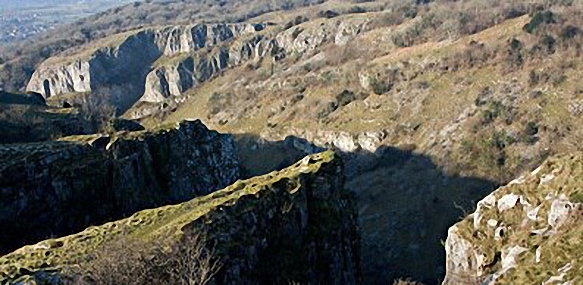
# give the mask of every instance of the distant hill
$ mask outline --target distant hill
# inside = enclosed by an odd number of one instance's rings
[[[233,0],[229,1],[197,0],[174,0],[170,1],[154,1],[138,2],[111,9],[69,24],[60,26],[52,31],[39,35],[14,45],[0,47],[0,82],[4,82],[4,88],[9,91],[22,91],[33,72],[42,61],[67,49],[113,34],[143,26],[181,24],[200,22],[240,22],[274,10],[291,9],[325,1],[323,0],[277,0],[273,1],[253,0]],[[13,5],[14,1],[1,0]]]
[[[28,0],[24,1],[16,0],[0,0],[0,9],[14,8],[27,7],[44,6],[65,5],[81,3],[95,3],[104,2],[113,3],[118,2],[120,5],[131,1],[119,0]]]

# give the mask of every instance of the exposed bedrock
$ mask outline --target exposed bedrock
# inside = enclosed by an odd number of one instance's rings
[[[367,20],[359,20],[334,23],[328,23],[314,27],[294,27],[277,33],[264,31],[266,24],[204,24],[147,29],[127,34],[121,34],[104,39],[102,43],[95,43],[99,48],[86,47],[85,51],[75,53],[70,50],[71,55],[51,58],[44,62],[34,73],[26,90],[41,94],[46,98],[65,94],[97,91],[101,88],[107,88],[114,104],[123,112],[138,101],[158,103],[170,98],[182,95],[186,91],[210,79],[226,69],[238,66],[250,60],[258,60],[264,58],[278,60],[289,54],[302,54],[313,51],[327,43],[343,45],[366,28]]]
[[[201,55],[197,54],[176,59],[171,59],[169,63],[164,63],[161,67],[156,67],[147,75],[145,91],[140,101],[157,103],[162,101],[166,98],[179,96],[189,89],[194,87],[203,82],[207,81],[220,72],[228,68],[239,65],[249,60],[257,60],[267,55],[271,55],[276,56],[278,49],[277,44],[273,41],[259,35],[247,40],[235,42],[228,47],[222,47],[217,49],[206,55]]]
[[[200,25],[145,29],[128,35],[124,34],[118,35],[105,39],[99,48],[82,52],[69,56],[51,58],[43,63],[34,73],[28,85],[26,90],[41,94],[46,98],[64,94],[96,91],[100,88],[114,89],[112,102],[123,111],[132,106],[137,100],[143,96],[146,85],[146,77],[150,72],[155,61],[162,57],[172,58],[178,54],[195,52],[200,49],[212,47],[245,35],[255,33],[263,29],[264,25],[256,24],[216,24],[212,25],[198,24]],[[216,67],[224,68],[227,64],[225,57],[220,55],[217,63],[214,57],[200,59],[195,65],[202,65],[203,72],[196,77],[206,78],[210,76],[204,72],[216,71]],[[164,93],[165,86],[164,82],[158,82],[159,92]],[[162,80],[161,71],[151,71]],[[154,95],[147,93],[146,98]],[[187,87],[187,83],[178,83]],[[172,80],[168,82],[177,83]]]
[[[583,258],[582,244],[583,222],[583,193],[580,186],[583,178],[583,157],[581,153],[575,153],[571,155],[562,155],[550,158],[534,171],[524,175],[495,191],[477,203],[477,209],[463,220],[450,228],[445,247],[447,254],[447,274],[443,285],[467,284],[581,284],[583,273],[581,262]]]
[[[237,182],[223,190],[176,205],[141,211],[128,218],[88,229],[82,232],[62,238],[47,240],[34,245],[24,247],[0,258],[0,283],[21,284],[58,284],[66,274],[68,267],[79,265],[83,271],[85,261],[89,261],[92,252],[111,241],[123,242],[133,239],[153,240],[170,244],[175,241],[204,232],[208,243],[214,245],[214,254],[223,264],[211,284],[323,284],[340,285],[361,283],[361,274],[357,215],[352,194],[345,189],[342,164],[332,151],[305,157],[299,162],[283,170]]]
[[[172,203],[178,203],[222,188],[239,178],[239,167],[232,138],[207,129],[200,121],[184,122],[169,129],[148,132],[120,133],[116,138],[98,135],[68,137],[56,142],[4,145],[0,148],[0,251],[4,252],[27,243],[32,243],[51,236],[69,234],[94,224],[121,218],[142,209]]]

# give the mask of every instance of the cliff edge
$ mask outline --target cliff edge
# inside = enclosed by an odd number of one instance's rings
[[[549,159],[541,166],[530,174],[525,175],[500,188],[480,201],[475,212],[449,229],[449,234],[445,245],[447,253],[447,275],[444,284],[579,284],[583,282],[583,268],[581,264],[583,257],[583,224],[581,223],[583,215],[583,191],[581,184],[583,177],[583,154],[557,156]]]
[[[218,284],[288,284],[292,282],[306,282],[310,284],[357,284],[360,280],[360,274],[357,227],[353,196],[345,190],[342,163],[329,151],[307,157],[289,168],[280,171],[238,182],[220,191],[179,204],[139,212],[128,218],[87,229],[83,232],[62,238],[46,240],[35,245],[27,246],[0,258],[0,284],[26,284],[33,282],[40,284],[58,284],[67,268],[88,262],[91,253],[100,246],[114,240],[118,242],[135,238],[170,242],[204,231],[209,242],[216,245],[214,251],[223,264],[215,279]]]
[[[109,136],[99,134],[66,137],[58,141],[50,142],[0,145],[0,254],[50,237],[71,234],[89,226],[126,217],[140,210],[185,201],[225,187],[240,178],[238,161],[236,156],[232,137],[208,129],[199,121],[186,121],[181,123],[150,131],[122,132]]]

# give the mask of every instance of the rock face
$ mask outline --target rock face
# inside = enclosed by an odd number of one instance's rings
[[[273,60],[278,60],[289,54],[304,54],[330,42],[343,46],[366,28],[368,22],[364,18],[353,21],[326,22],[319,26],[295,27],[280,32],[266,31],[267,24],[203,24],[146,29],[110,37],[101,43],[95,43],[99,48],[93,50],[89,49],[68,57],[58,57],[47,60],[36,70],[27,86],[27,90],[41,94],[46,98],[64,94],[95,91],[100,88],[119,89],[121,91],[110,91],[113,102],[124,111],[138,101],[156,103],[181,95],[187,90],[210,79],[224,69],[240,65],[250,60],[258,60],[264,57],[269,57]]]
[[[354,133],[348,132],[319,130],[314,132],[295,128],[289,128],[285,137],[282,138],[280,134],[265,132],[261,136],[274,141],[283,140],[289,148],[293,148],[308,154],[320,152],[326,148],[331,147],[337,150],[344,156],[347,166],[345,171],[349,179],[358,174],[375,167],[379,160],[383,160],[384,150],[382,148],[384,139],[387,138],[387,131],[365,132]]]
[[[154,103],[161,102],[166,98],[180,96],[187,90],[197,85],[210,79],[210,78],[226,68],[239,65],[251,59],[258,59],[277,51],[277,47],[274,41],[269,40],[262,36],[256,36],[249,39],[234,43],[227,47],[221,47],[205,55],[197,54],[185,56],[178,56],[156,67],[150,72],[146,78],[144,95],[140,99],[141,101]]]
[[[167,130],[120,134],[114,138],[97,135],[68,137],[57,142],[5,145],[0,147],[0,242],[0,250],[5,252],[27,243],[35,242],[56,234],[61,235],[73,233],[93,224],[118,219],[142,209],[170,203],[182,202],[224,187],[239,178],[239,168],[234,151],[233,139],[229,136],[210,131],[199,121],[182,123]]]
[[[188,72],[191,79],[204,80],[231,62],[221,47],[218,55],[198,58],[196,62],[173,61],[171,65],[155,68],[150,72],[152,64],[161,57],[172,58],[179,54],[190,53],[203,49],[210,49],[233,39],[261,31],[265,25],[257,24],[218,24],[210,25],[200,24],[198,25],[145,29],[134,33],[118,35],[109,39],[98,49],[70,57],[49,59],[36,70],[27,86],[27,90],[41,94],[46,98],[62,94],[94,91],[101,87],[121,86],[125,92],[129,89],[137,94],[123,95],[130,98],[115,98],[117,105],[130,105],[143,96],[145,101],[159,100],[158,96],[170,96],[169,83],[181,85],[180,92],[192,84],[184,81]],[[178,91],[173,89],[173,94]],[[145,88],[147,92],[143,94]]]
[[[82,268],[90,253],[109,241],[139,238],[170,242],[204,231],[210,244],[216,244],[215,254],[224,263],[216,277],[213,284],[288,284],[292,282],[302,282],[308,284],[359,284],[360,280],[358,237],[353,196],[345,189],[341,163],[331,151],[307,157],[289,168],[245,181],[239,181],[227,188],[181,204],[139,212],[126,219],[87,229],[81,233],[58,239],[47,240],[32,246],[27,246],[0,258],[0,283],[11,282],[17,284],[58,284],[67,266],[78,264]]]
[[[367,132],[353,133],[341,131],[330,131],[320,130],[316,132],[312,132],[296,129],[290,129],[289,131],[292,136],[300,137],[320,147],[328,146],[333,146],[343,152],[354,152],[360,150],[367,151],[371,153],[375,153],[379,147],[383,145],[383,140],[388,136],[386,131]]]
[[[443,284],[576,284],[582,283],[583,237],[583,193],[580,185],[583,180],[583,155],[577,154],[551,158],[532,173],[524,176],[497,190],[479,202],[476,211],[461,222],[450,228],[446,243],[447,261],[447,275]]]

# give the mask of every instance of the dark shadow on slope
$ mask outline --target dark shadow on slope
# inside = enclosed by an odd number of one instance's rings
[[[80,113],[78,108],[73,108],[69,106],[65,108],[47,106],[41,94],[33,93],[23,94],[0,92],[0,144],[15,143],[23,143],[49,141],[68,136],[77,135],[93,134],[103,129],[102,122],[98,120],[93,120],[89,117]],[[115,118],[112,126],[115,131],[137,131],[144,130],[144,127],[135,121],[118,118]]]
[[[198,121],[182,123],[177,129],[154,135],[143,134],[139,139],[118,140],[116,144],[107,146],[112,138],[101,137],[89,143],[84,143],[84,137],[70,141],[52,141],[36,143],[0,144],[0,256],[27,244],[32,244],[48,238],[63,236],[79,232],[87,227],[127,217],[140,210],[183,202],[228,186],[239,178],[239,166],[233,155],[229,137],[209,130]]]
[[[27,94],[21,94],[11,93],[0,91],[0,104],[10,104],[27,105],[42,106],[46,106],[45,100],[41,94],[36,93],[32,92]]]
[[[347,186],[357,195],[359,211],[359,222],[362,239],[362,264],[366,284],[393,284],[393,280],[407,278],[428,284],[437,284],[445,277],[445,251],[442,243],[447,237],[448,228],[474,210],[475,203],[494,190],[497,186],[495,182],[473,177],[463,177],[446,173],[427,156],[410,151],[382,145],[375,153],[360,151],[343,154],[347,179]],[[237,147],[242,166],[248,176],[259,175],[288,166],[308,153],[324,150],[301,138],[289,137],[283,141],[275,142],[264,141],[253,135],[239,135],[237,141]]]
[[[255,135],[241,134],[243,135],[234,135],[237,157],[241,166],[241,174],[243,179],[249,178],[266,174],[272,171],[280,170],[290,166],[306,156],[307,153],[315,153],[326,149],[321,148],[315,148],[314,151],[307,152],[294,147],[294,141],[302,140],[294,137],[284,141],[273,142],[262,139]],[[305,139],[304,143],[309,144]]]
[[[362,239],[361,247],[362,265],[366,284],[392,284],[396,278],[409,278],[429,284],[437,284],[445,275],[445,253],[441,242],[447,238],[447,229],[465,215],[464,211],[472,211],[476,202],[496,188],[495,182],[477,178],[459,176],[446,173],[427,156],[409,151],[386,146],[380,148],[374,153],[363,151],[342,154],[345,165],[348,187],[357,195],[359,212],[359,221]],[[301,138],[289,137],[282,141],[266,141],[252,135],[235,135],[237,156],[242,169],[240,179],[263,174],[289,166],[309,153],[318,152],[324,150]],[[33,233],[23,233],[17,244],[3,245],[3,253],[25,243],[29,244],[51,236],[61,236],[81,230],[77,227],[66,231],[44,229],[43,236],[37,231]],[[38,203],[58,211],[63,224],[68,217],[88,215],[98,210],[108,209],[115,213],[115,203],[100,203],[99,209],[84,208],[73,213],[71,209],[59,204]],[[106,176],[98,180],[102,184],[95,183],[88,185],[87,193],[99,192],[112,178],[93,167],[95,175],[101,173]],[[89,220],[86,225],[98,224],[111,219]],[[26,223],[27,217],[17,219],[16,223]],[[80,167],[87,162],[79,161]],[[144,177],[138,173],[135,173],[136,177]],[[31,201],[32,197],[25,197],[27,201]],[[33,215],[27,219],[36,219]]]

